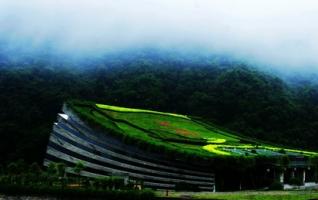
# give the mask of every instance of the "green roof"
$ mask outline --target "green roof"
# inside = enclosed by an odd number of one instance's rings
[[[193,154],[199,156],[207,157],[220,156],[243,156],[247,157],[266,156],[303,155],[301,156],[318,156],[318,153],[314,152],[298,150],[294,149],[284,148],[279,145],[270,145],[259,141],[234,134],[203,120],[189,116],[149,110],[129,108],[86,102],[72,101],[68,103],[69,107],[79,115],[84,121],[88,121],[99,127],[104,129],[121,138],[126,142],[133,141],[134,145],[146,146],[156,149],[164,149],[168,151],[175,151],[181,153]]]

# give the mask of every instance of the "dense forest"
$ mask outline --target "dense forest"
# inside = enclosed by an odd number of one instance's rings
[[[293,85],[274,75],[264,72],[245,64],[220,56],[212,56],[196,57],[192,55],[153,54],[141,52],[136,54],[114,55],[108,56],[97,61],[75,62],[61,59],[57,60],[35,57],[15,59],[0,56],[0,132],[1,136],[0,145],[0,164],[21,158],[28,162],[41,162],[44,155],[49,135],[57,114],[61,109],[63,102],[68,99],[80,99],[91,100],[107,104],[172,112],[203,117],[219,125],[247,136],[281,144],[287,146],[318,150],[316,142],[318,138],[318,90],[315,84],[309,82]]]

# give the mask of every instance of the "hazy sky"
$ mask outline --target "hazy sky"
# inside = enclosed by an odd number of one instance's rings
[[[220,53],[224,52],[247,59],[256,61],[266,65],[279,66],[282,70],[297,69],[318,70],[318,0],[312,0],[163,0],[0,0],[0,39],[17,48],[23,48],[37,49],[49,44],[56,51],[68,53],[74,51],[89,53],[100,52],[122,48],[148,46],[185,49],[183,48],[200,48]]]

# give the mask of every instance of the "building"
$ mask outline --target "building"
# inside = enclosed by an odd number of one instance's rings
[[[64,105],[62,114],[58,114],[57,121],[54,125],[49,141],[44,165],[48,166],[50,162],[62,162],[71,168],[79,162],[84,163],[85,169],[81,172],[82,176],[92,177],[109,176],[122,176],[143,183],[143,186],[156,189],[175,189],[178,184],[185,184],[195,187],[201,191],[230,190],[236,190],[266,187],[276,180],[286,184],[296,178],[311,186],[315,186],[316,174],[316,167],[311,158],[316,156],[315,152],[287,149],[257,144],[253,141],[247,141],[237,136],[210,127],[200,120],[196,120],[180,115],[143,110],[139,110],[100,106],[90,103],[69,103]],[[259,162],[246,170],[241,170],[241,165],[237,163],[229,166],[222,167],[222,159],[217,162],[212,158],[225,158],[231,163],[231,159],[239,158],[256,159],[261,156],[267,156],[271,159]],[[180,154],[179,149],[188,153],[192,153],[197,156],[186,159]],[[170,153],[157,148],[166,143]],[[136,138],[127,138],[130,131],[138,133]],[[272,158],[285,158],[286,163],[273,161]],[[149,141],[149,145],[139,144],[139,140]],[[159,146],[149,150],[152,144],[157,141]],[[108,126],[114,128],[104,129],[103,121]],[[142,134],[149,137],[147,140],[141,138]],[[209,134],[214,137],[206,138],[201,138]],[[138,121],[138,117],[144,118]],[[70,168],[67,172],[72,173]],[[154,138],[153,142],[149,138]],[[175,153],[170,149],[175,149]],[[247,175],[252,177],[250,180]]]

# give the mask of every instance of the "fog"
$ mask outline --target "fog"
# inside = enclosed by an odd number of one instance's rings
[[[250,0],[0,0],[0,40],[6,48],[18,52],[22,49],[32,51],[50,51],[60,54],[79,54],[83,56],[87,56],[132,48],[148,47],[172,49],[180,51],[187,49],[193,49],[212,53],[225,54],[263,66],[269,66],[284,71],[305,71],[314,72],[318,71],[318,2],[314,0],[268,0],[264,1]]]

